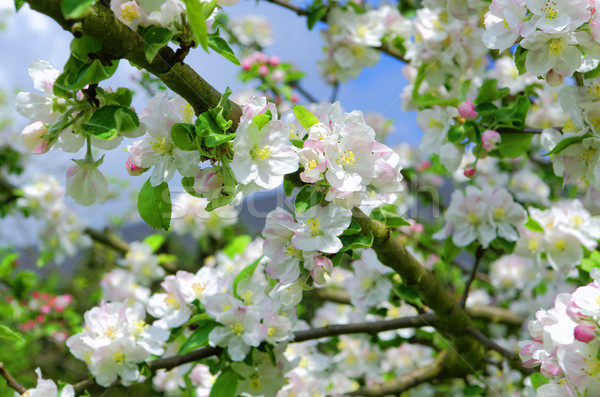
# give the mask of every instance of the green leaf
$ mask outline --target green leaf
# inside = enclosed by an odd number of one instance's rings
[[[66,19],[71,19],[78,18],[84,14],[87,10],[94,2],[94,0],[62,0],[61,5],[62,12]]]
[[[549,383],[549,379],[545,377],[539,372],[534,372],[531,376],[531,381],[533,386],[536,390],[541,386],[546,384]]]
[[[231,258],[234,258],[235,255],[243,253],[247,246],[252,241],[252,237],[248,235],[243,235],[239,236],[236,236],[233,241],[226,246],[222,251]]]
[[[430,93],[426,93],[415,100],[413,100],[413,103],[423,108],[435,106],[437,105],[442,106],[450,106],[457,107],[460,103],[458,98],[454,98],[448,99],[441,98]]]
[[[590,71],[583,74],[583,78],[586,79],[592,79],[596,78],[600,76],[600,65],[594,69]]]
[[[166,237],[162,234],[155,233],[148,236],[144,238],[143,242],[150,246],[152,248],[152,252],[156,252],[164,243],[166,239]]]
[[[71,57],[65,66],[65,71],[57,78],[55,83],[63,90],[79,90],[90,84],[96,84],[112,76],[118,67],[118,61],[113,60],[110,65],[103,65],[100,60],[96,59],[90,63],[84,62],[73,57]]]
[[[391,211],[384,208],[377,208],[372,211],[371,216],[374,219],[383,222],[386,226],[391,228],[395,228],[403,226],[408,226],[411,224],[401,216]]]
[[[563,151],[569,147],[569,146],[577,144],[581,142],[586,138],[587,138],[591,136],[590,134],[583,134],[585,135],[578,136],[574,136],[562,139],[548,154],[549,155],[557,154]]]
[[[4,256],[0,262],[0,279],[7,280],[15,267],[16,267],[17,263],[15,262],[19,259],[19,254],[14,252]]]
[[[362,230],[359,224],[353,218],[348,228],[347,229],[343,231],[342,235],[353,235],[358,233]]]
[[[284,178],[283,189],[284,187],[284,192],[287,196],[291,196],[295,188],[295,186],[288,178]]]
[[[101,91],[101,95],[105,100],[107,105],[116,105],[121,107],[130,108],[133,96],[133,92],[127,88],[121,87],[114,92],[108,92]],[[101,90],[98,86],[97,90]]]
[[[321,202],[324,196],[323,192],[317,186],[313,185],[304,185],[299,191],[296,196],[294,204],[296,212],[301,213],[306,212],[308,209],[317,205]]]
[[[304,148],[303,147],[304,141],[303,141],[299,139],[293,138],[292,140],[291,138],[291,143],[296,147],[300,149]]]
[[[100,52],[102,49],[102,43],[88,35],[84,35],[80,37],[73,39],[70,44],[70,48],[72,55],[75,59],[79,60],[85,63],[89,61],[90,59],[89,55],[91,54]]]
[[[24,339],[21,334],[4,325],[0,325],[0,339],[5,339],[13,341],[22,342],[24,342]]]
[[[497,127],[506,127],[510,128],[521,129],[525,127],[525,121],[529,109],[531,105],[530,99],[526,95],[522,95],[517,97],[514,103],[510,107],[502,108],[495,112],[494,116]]]
[[[252,120],[259,130],[261,130],[265,125],[271,121],[272,117],[272,116],[269,111],[269,114],[261,114],[254,116]]]
[[[238,292],[237,291],[237,287],[240,282],[251,277],[252,277],[253,274],[257,266],[262,258],[262,256],[256,260],[241,271],[235,278],[233,282],[233,289],[234,297],[239,298]]]
[[[15,0],[14,2],[15,6],[15,10],[17,11],[27,2],[24,0]]]
[[[342,252],[358,249],[371,247],[373,243],[373,234],[369,233],[367,236],[359,234],[347,235],[345,236],[343,235],[339,237],[343,244],[343,248],[339,251]]]
[[[311,112],[302,106],[300,105],[294,105],[294,113],[296,117],[302,126],[307,130],[314,125],[321,121]]]
[[[463,396],[480,396],[484,395],[484,390],[481,386],[477,385],[470,385],[463,388]]]
[[[234,139],[236,135],[235,133],[221,134],[223,133],[215,133],[211,131],[205,138],[204,145],[208,148],[212,148],[217,147],[221,145]]]
[[[524,226],[530,230],[535,232],[539,232],[543,233],[544,231],[543,227],[535,220],[533,218],[529,217],[528,218],[528,219]]]
[[[170,226],[171,214],[172,209],[171,200],[168,184],[164,182],[157,186],[152,186],[149,179],[143,186],[139,193],[137,205],[138,211],[143,220],[154,229],[161,229],[168,230]]]
[[[211,331],[217,326],[217,322],[212,319],[206,319],[195,322],[198,326],[190,336],[183,344],[179,350],[177,354],[180,355],[188,353],[200,347],[206,346],[208,343],[208,338]]]
[[[191,151],[198,150],[198,147],[196,143],[196,133],[195,128],[193,124],[177,123],[172,126],[171,133],[171,137],[176,147],[182,150],[187,151]]]
[[[140,123],[137,114],[129,108],[111,105],[112,106],[105,106],[95,111],[91,118],[86,122],[81,125],[83,131],[100,139],[109,140],[115,138],[119,132],[127,132],[132,131],[139,127]]]
[[[519,75],[524,75],[527,71],[525,66],[528,50],[524,49],[523,47],[519,46],[516,50],[514,56],[515,64],[519,73]]]
[[[195,197],[202,198],[203,196],[197,193],[193,188],[193,186],[195,182],[195,177],[191,176],[193,177],[183,177],[182,180],[182,186],[187,193]]]
[[[226,41],[222,38],[216,35],[212,35],[208,37],[208,44],[210,48],[230,61],[236,65],[240,65],[240,63],[233,51]]]
[[[499,82],[495,79],[491,79],[485,81],[480,89],[479,93],[475,101],[476,104],[486,103],[495,101],[499,99],[503,98],[510,93],[510,88],[503,88],[499,90],[497,86]]]
[[[459,100],[463,102],[467,100],[467,99],[471,84],[471,80],[470,79],[462,82],[459,89]]]
[[[309,30],[313,30],[312,29],[316,23],[317,22],[326,16],[328,11],[327,7],[321,7],[311,10],[310,12],[307,16],[307,26]]]
[[[138,364],[139,371],[141,376],[147,377],[151,377],[152,375],[152,371],[148,363],[147,362],[143,362]]]
[[[463,249],[460,247],[455,246],[452,240],[452,238],[447,238],[444,242],[443,250],[441,256],[444,262],[448,263],[452,262],[453,259],[461,253]]]
[[[513,158],[518,157],[526,153],[530,146],[533,134],[525,133],[506,133],[501,135],[501,142],[498,146],[498,150],[503,157],[508,158]]]
[[[184,0],[187,12],[189,23],[197,43],[201,45],[204,50],[208,52],[208,32],[206,26],[206,20],[207,14],[210,15],[214,9],[216,4],[216,0],[210,3],[204,3],[197,0]]]
[[[173,32],[169,29],[162,27],[154,26],[150,26],[143,29],[142,33],[143,37],[144,45],[144,53],[147,60],[150,64],[152,62],[160,50],[160,49],[164,47],[169,43],[173,36]]]
[[[428,64],[424,63],[418,68],[417,75],[413,86],[412,95],[413,101],[417,100],[420,96],[419,92],[420,88],[425,78],[426,74],[426,73],[429,68]]]
[[[237,388],[238,380],[238,374],[229,368],[227,368],[218,377],[213,385],[209,394],[209,397],[235,397]]]

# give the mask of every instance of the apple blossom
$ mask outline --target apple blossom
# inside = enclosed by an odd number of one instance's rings
[[[85,160],[78,160],[75,165],[68,169],[66,175],[67,179],[66,190],[66,195],[71,197],[78,203],[82,205],[92,205],[97,201],[102,204],[108,196],[108,184],[105,177],[98,169],[98,164],[94,163],[89,163]]]
[[[291,242],[293,246],[304,251],[319,251],[327,253],[337,253],[342,247],[342,242],[338,237],[350,224],[352,214],[351,211],[334,204],[330,204],[324,207],[320,205],[315,206],[302,213],[297,213],[296,216],[298,223],[291,227],[294,232]]]

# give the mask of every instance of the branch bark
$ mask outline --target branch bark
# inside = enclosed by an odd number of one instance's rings
[[[27,390],[24,386],[19,383],[7,370],[2,362],[0,362],[0,376],[1,376],[6,380],[7,384],[7,386],[13,389],[18,393],[20,394],[24,394]]]
[[[436,378],[441,375],[444,369],[444,363],[449,354],[447,351],[441,351],[432,363],[395,379],[379,384],[364,387],[347,394],[370,397],[375,397],[391,395],[398,395],[407,390]]]
[[[90,7],[83,16],[77,19],[65,19],[61,10],[61,0],[27,0],[31,8],[52,18],[64,29],[70,31],[77,30],[101,42],[103,53],[115,60],[126,59],[139,68],[143,68],[162,80],[166,86],[185,99],[193,108],[197,115],[217,106],[222,95],[193,70],[190,66],[183,62],[179,62],[179,58],[171,48],[167,47],[162,48],[151,64],[147,61],[144,52],[144,40],[139,34],[123,24],[115,18],[111,9],[100,2]],[[242,114],[240,106],[231,101],[232,110],[228,118],[233,121],[232,129],[235,130]]]

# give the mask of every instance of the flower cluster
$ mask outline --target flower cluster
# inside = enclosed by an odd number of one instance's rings
[[[600,49],[597,40],[600,36],[597,24],[597,9],[595,1],[581,0],[494,0],[485,18],[486,31],[483,36],[483,40],[487,47],[504,51],[519,42],[522,51],[526,52],[525,67],[532,75],[545,77],[550,84],[562,83],[564,77],[572,75],[575,71],[586,72],[594,68],[600,56]]]
[[[270,45],[274,42],[272,27],[268,20],[264,16],[250,14],[232,20],[228,23],[228,27],[231,31],[233,38],[234,39],[244,46],[262,48]]]
[[[515,248],[515,252],[522,256],[534,259],[539,262],[543,256],[554,269],[566,274],[573,270],[583,257],[583,247],[593,251],[597,246],[597,241],[600,237],[600,218],[591,216],[589,212],[584,208],[582,202],[578,200],[559,202],[546,211],[533,208],[528,209],[530,216],[543,228],[543,232],[530,230],[523,227],[519,229],[521,237]]]
[[[445,227],[433,236],[442,239],[452,236],[453,243],[459,247],[464,247],[476,240],[486,249],[497,236],[511,242],[520,239],[516,227],[525,223],[526,217],[525,209],[519,204],[515,203],[512,196],[507,190],[500,188],[486,187],[482,189],[472,186],[467,186],[465,193],[457,189],[452,195],[451,202],[445,215],[446,223]]]
[[[184,193],[176,196],[173,200],[172,227],[173,231],[180,235],[190,234],[197,239],[205,237],[211,237],[217,239],[222,238],[224,230],[228,226],[237,224],[238,220],[238,212],[233,206],[229,205],[217,208],[211,211],[206,210],[209,200],[205,198],[194,197]],[[207,169],[203,169],[196,178],[196,183],[193,188],[197,193],[201,193],[197,187],[201,184],[198,177],[205,174]],[[208,186],[205,182],[202,186]]]
[[[83,331],[70,337],[67,341],[67,345],[75,357],[86,362],[91,373],[99,385],[108,387],[119,375],[123,384],[127,385],[137,380],[139,376],[139,370],[137,364],[149,359],[152,355],[160,355],[164,353],[163,345],[169,336],[169,332],[163,329],[145,322],[146,311],[143,305],[139,303],[130,304],[117,302],[103,302],[99,307],[95,307],[85,313],[85,327]]]
[[[22,191],[23,197],[18,199],[17,204],[36,218],[44,220],[45,224],[40,231],[40,237],[42,255],[49,259],[53,258],[56,262],[61,262],[68,256],[74,256],[80,248],[91,246],[91,239],[83,233],[86,226],[73,210],[69,209],[64,199],[64,189],[53,176],[40,174],[35,176],[32,184],[23,186]]]
[[[578,288],[571,294],[564,293],[557,296],[553,308],[549,310],[539,310],[536,314],[536,319],[529,323],[529,329],[532,339],[520,342],[519,354],[524,366],[531,368],[539,366],[542,374],[550,381],[537,389],[538,396],[551,395],[569,396],[586,395],[596,395],[599,387],[600,357],[598,353],[600,348],[599,328],[600,310],[600,275],[597,268],[591,274],[596,279],[592,283]]]

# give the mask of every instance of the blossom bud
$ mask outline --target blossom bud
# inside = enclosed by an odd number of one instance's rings
[[[595,329],[594,325],[587,321],[583,321],[577,325],[574,330],[574,338],[579,341],[584,343],[588,343],[595,338]]]
[[[96,164],[90,164],[83,161],[77,162],[77,164],[67,170],[67,188],[66,195],[71,197],[78,203],[82,205],[91,205],[97,201],[103,203],[106,199],[108,195],[108,185],[106,179],[98,169]]]
[[[497,148],[497,145],[501,143],[501,138],[500,134],[496,131],[490,130],[486,130],[482,135],[482,145],[485,150],[489,152]]]
[[[291,96],[291,100],[293,103],[297,103],[299,100],[299,95],[297,93],[293,93]]]
[[[220,195],[223,187],[224,181],[223,176],[219,173],[212,167],[208,167],[200,171],[195,178],[193,188],[195,192],[201,195],[206,198],[210,201],[217,199]]]
[[[458,110],[461,117],[467,120],[472,120],[477,118],[479,113],[475,111],[475,106],[471,101],[467,101],[460,104],[459,103]]]
[[[249,70],[251,68],[252,64],[251,60],[250,60],[247,58],[246,58],[242,60],[241,65],[244,70]]]
[[[128,173],[132,176],[136,176],[140,175],[146,171],[148,170],[148,168],[144,168],[134,165],[130,160],[126,160],[126,168]]]
[[[23,129],[21,133],[21,140],[23,144],[31,153],[36,154],[41,154],[46,152],[50,149],[49,140],[42,137],[49,131],[42,121],[37,121],[30,124]]]
[[[472,178],[475,174],[476,173],[476,169],[473,165],[469,165],[465,167],[464,172],[464,176],[468,178]]]
[[[268,66],[264,65],[261,65],[258,70],[260,76],[264,77],[269,73],[269,69]]]
[[[552,87],[556,87],[559,86],[563,84],[565,80],[565,76],[563,76],[558,73],[552,69],[547,73],[546,79],[547,83]]]
[[[423,172],[429,168],[431,167],[431,161],[429,160],[424,160],[418,165],[416,169],[419,173]]]
[[[274,71],[273,72],[271,77],[274,82],[280,82],[284,80],[286,76],[286,72],[280,69],[278,69]]]
[[[270,56],[268,62],[269,64],[275,67],[279,65],[280,63],[280,58],[278,56],[272,55],[274,56]]]

